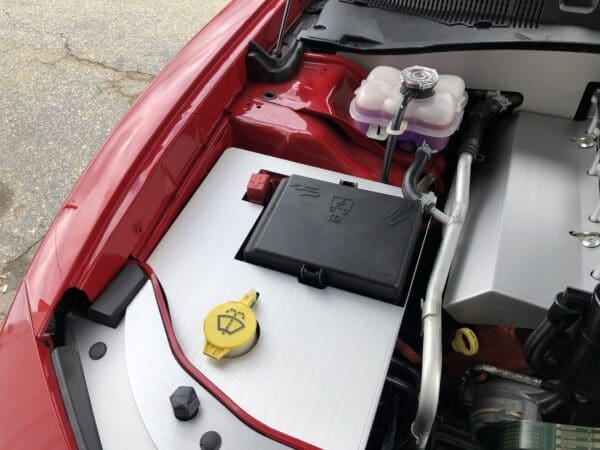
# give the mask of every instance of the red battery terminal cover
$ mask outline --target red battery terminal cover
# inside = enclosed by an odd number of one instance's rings
[[[266,204],[267,200],[272,193],[273,189],[270,175],[266,173],[253,173],[250,177],[248,184],[247,183],[246,200],[259,204]]]

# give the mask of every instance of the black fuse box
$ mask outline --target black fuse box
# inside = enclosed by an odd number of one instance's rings
[[[320,288],[333,286],[397,304],[402,294],[405,280],[419,233],[422,217],[421,207],[418,203],[398,197],[365,190],[345,184],[336,184],[296,175],[282,180],[251,233],[243,252],[244,261],[295,275],[304,283]]]

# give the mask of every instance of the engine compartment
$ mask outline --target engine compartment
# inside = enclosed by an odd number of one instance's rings
[[[263,206],[243,199],[250,174],[262,169],[282,174],[294,174],[339,183],[340,174],[234,148],[227,149],[157,247],[148,261],[160,282],[169,306],[169,313],[178,342],[189,361],[241,408],[258,420],[278,430],[322,448],[345,448],[366,445],[372,420],[403,315],[403,308],[331,287],[319,289],[307,283],[299,283],[297,277],[249,263],[236,256],[263,212]],[[181,370],[175,362],[159,363],[172,358],[165,340],[155,297],[149,283],[145,283],[128,305],[126,314],[115,330],[104,326],[106,335],[122,333],[128,377],[137,408],[149,434],[158,447],[187,448],[198,444],[194,431],[169,434],[164,425],[174,421],[171,409],[156,407],[174,391],[173,378],[180,378],[182,385],[192,384],[199,392],[202,387],[185,375],[177,375]],[[241,354],[209,357],[202,330],[211,310],[226,301],[239,298],[252,288],[260,294],[253,308],[259,328],[252,346]],[[219,424],[217,418],[203,419],[215,413],[214,409],[202,411],[199,424],[206,427],[209,419],[229,448],[244,448],[246,438],[231,427]],[[247,310],[242,315],[225,311],[219,329],[219,337],[236,337],[250,324]],[[102,369],[90,365],[87,369],[95,371],[96,384],[88,383],[93,407],[111,401],[99,393],[109,390],[107,378],[97,373]],[[352,177],[345,178],[374,194],[398,198],[401,189]],[[102,442],[118,444],[121,434],[110,422],[113,417],[98,418]],[[152,383],[147,380],[144,364],[153,364]],[[87,327],[83,319],[71,318],[81,328]],[[76,334],[73,339],[79,341],[88,337]],[[126,402],[126,396],[122,396],[115,406]],[[109,373],[112,365],[106,362],[105,370]],[[316,200],[306,195],[303,200]],[[122,291],[112,295],[118,298]]]
[[[597,317],[598,245],[598,96],[571,99],[570,106],[587,101],[591,121],[549,116],[548,98],[511,114],[520,105],[518,84],[471,85],[468,79],[485,80],[472,66],[467,80],[468,103],[460,104],[458,130],[436,147],[407,138],[401,121],[373,139],[350,113],[355,94],[379,58],[401,70],[406,57],[390,55],[352,56],[307,52],[288,81],[248,81],[227,109],[226,135],[211,154],[206,177],[198,176],[199,187],[148,258],[161,284],[177,341],[190,362],[247,413],[275,429],[322,448],[550,448],[539,439],[554,439],[554,445],[576,445],[593,438],[593,427],[600,426],[596,361],[599,329]],[[202,321],[217,303],[239,298],[251,288],[261,292],[255,310],[261,335],[238,357],[214,360],[203,350]],[[127,372],[143,425],[156,446],[191,446],[197,435],[173,419],[171,411],[152,408],[180,382],[204,393],[206,385],[192,381],[189,372],[170,379],[167,369],[155,368],[163,376],[149,382]],[[167,366],[169,351],[160,326],[160,315],[148,284],[126,301],[127,311],[120,325],[126,355],[142,354],[162,339],[160,359]],[[291,204],[286,216],[297,228],[280,223],[270,245],[259,245],[289,182],[304,202],[323,197],[316,220],[312,208]],[[83,317],[71,317],[75,343],[114,332],[87,322],[98,320],[86,312]],[[413,235],[407,241],[378,239],[391,227],[409,220]],[[348,240],[336,229],[320,236],[321,225],[331,227],[354,220],[363,201],[367,205]],[[243,448],[245,436],[230,419],[222,434],[230,448]],[[88,382],[93,410],[111,411],[99,383]],[[101,415],[96,420],[100,429],[110,429],[115,441],[119,438],[118,425]],[[369,210],[375,192],[390,195],[392,204]],[[254,175],[268,175],[254,179],[260,198],[253,201],[247,185]],[[87,380],[99,370],[81,355]],[[411,56],[436,70],[431,55]],[[390,284],[377,277],[401,277],[390,295]],[[134,359],[140,372],[150,357]],[[382,177],[382,166],[389,155],[389,175]],[[314,248],[301,244],[315,235]],[[251,445],[267,448],[261,437]],[[342,251],[342,245],[353,245],[352,253]],[[234,335],[227,323],[220,332]],[[528,78],[517,71],[512,81]],[[558,116],[571,109],[561,104]],[[171,361],[172,374],[182,370]],[[403,260],[390,262],[389,252]],[[415,134],[421,139],[432,127]],[[407,219],[416,204],[419,213]],[[368,254],[375,246],[382,255]]]

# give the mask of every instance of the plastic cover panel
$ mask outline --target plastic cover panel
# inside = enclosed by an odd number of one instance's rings
[[[396,196],[387,195],[349,186],[331,183],[295,175],[282,181],[278,189],[255,228],[244,252],[244,256],[247,261],[284,271],[302,277],[302,269],[308,266],[322,274],[322,287],[330,285],[398,303],[403,290],[404,281],[420,229],[422,212],[418,203]]]
[[[408,53],[416,51],[429,51],[475,49],[523,49],[600,52],[600,5],[591,14],[563,11],[556,5],[547,3],[544,9],[547,15],[564,18],[563,25],[542,15],[539,26],[534,26],[538,16],[538,0],[509,1],[510,4],[520,4],[514,16],[506,19],[509,24],[514,24],[520,28],[509,26],[490,26],[483,29],[473,26],[456,25],[450,26],[422,15],[436,15],[431,8],[415,9],[415,15],[391,10],[364,6],[366,2],[361,0],[356,4],[335,0],[330,0],[324,7],[315,25],[301,33],[300,37],[314,50],[384,53]],[[485,5],[496,2],[470,1],[469,5],[481,5],[467,10],[469,14],[459,17],[458,11],[453,20],[463,20],[470,24],[477,15],[473,12],[484,11],[479,15],[491,24]],[[434,4],[434,1],[424,2],[414,0],[411,4]],[[446,1],[445,5],[462,3]],[[527,8],[537,11],[532,14]],[[402,5],[410,2],[401,1]]]
[[[545,0],[504,0],[472,1],[462,0],[451,2],[443,0],[340,0],[348,3],[359,4],[405,13],[419,15],[450,25],[461,25],[483,27],[493,26],[498,27],[535,27],[539,25]]]

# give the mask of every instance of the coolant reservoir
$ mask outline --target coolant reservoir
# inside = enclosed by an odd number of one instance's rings
[[[435,151],[444,150],[450,137],[459,127],[467,100],[464,79],[454,75],[440,75],[433,96],[423,99],[413,99],[409,104],[401,126],[398,141],[413,141],[417,146],[425,142]],[[383,140],[387,138],[387,129],[403,97],[401,90],[403,79],[401,70],[386,66],[379,66],[374,68],[356,91],[350,106],[350,115],[354,119],[356,127],[373,139]]]

